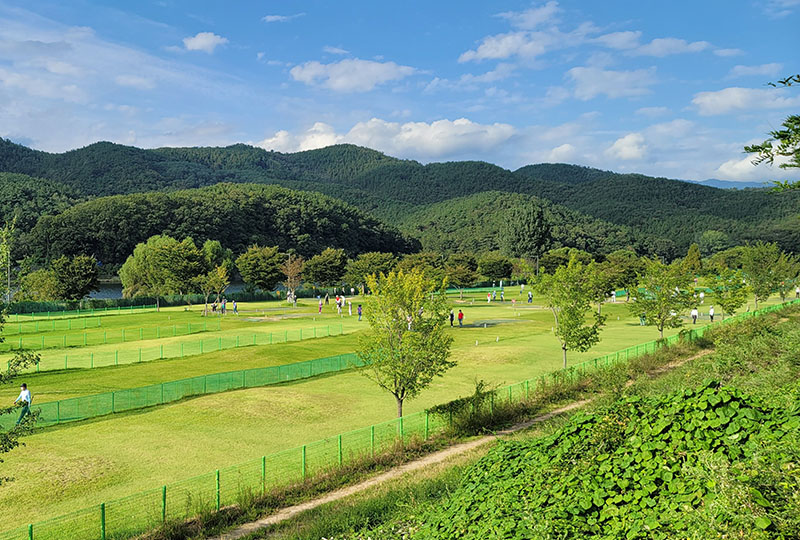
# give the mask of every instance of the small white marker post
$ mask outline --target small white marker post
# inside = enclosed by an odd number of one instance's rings
[[[478,340],[476,340],[475,345],[476,346],[478,346]]]

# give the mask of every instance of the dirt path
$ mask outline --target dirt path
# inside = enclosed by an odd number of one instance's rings
[[[557,409],[493,434],[464,443],[459,444],[396,467],[360,483],[337,490],[319,498],[300,504],[282,509],[262,519],[245,524],[220,536],[214,537],[210,540],[238,540],[262,528],[288,520],[306,511],[331,502],[337,501],[399,477],[407,473],[422,469],[442,462],[453,456],[461,454],[496,440],[500,437],[509,435],[560,415],[582,407],[593,400],[582,400]],[[711,353],[711,350],[704,350],[688,358],[677,360],[653,370],[649,375],[656,376]],[[634,381],[629,381],[629,386]]]

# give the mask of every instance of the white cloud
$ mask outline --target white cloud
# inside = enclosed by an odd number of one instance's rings
[[[548,155],[547,161],[552,162],[567,162],[576,156],[577,150],[572,144],[566,143],[551,149]]]
[[[631,51],[631,54],[648,56],[661,57],[676,54],[700,52],[710,48],[711,44],[705,41],[688,42],[682,39],[674,38],[657,38],[646,44]]]
[[[554,27],[538,31],[519,31],[486,36],[475,50],[469,50],[461,54],[457,60],[461,63],[485,60],[510,58],[514,56],[524,60],[532,60],[551,51],[579,46],[586,42],[588,36],[598,32],[598,28],[588,21],[569,32],[563,32]]]
[[[685,119],[676,119],[671,121],[651,125],[646,130],[647,138],[651,143],[656,142],[668,142],[673,143],[686,137],[694,131],[695,127],[694,123]]]
[[[277,22],[286,22],[291,20],[297,18],[301,17],[305,15],[305,13],[299,13],[295,14],[286,16],[282,15],[267,15],[262,18],[263,21],[268,23]]]
[[[460,155],[490,150],[508,141],[515,133],[515,129],[507,124],[481,124],[462,118],[453,121],[445,119],[432,122],[411,122],[401,123],[374,118],[368,121],[356,123],[347,133],[337,133],[333,127],[321,122],[315,123],[310,129],[298,134],[292,134],[287,131],[280,131],[255,145],[284,152],[305,150],[343,143],[350,143],[377,149],[393,155],[420,158],[437,158]]]
[[[147,90],[155,88],[155,84],[152,80],[142,76],[127,74],[122,74],[114,78],[117,85],[135,88],[143,90]]]
[[[340,92],[362,92],[371,90],[377,85],[392,81],[400,80],[417,72],[413,67],[399,65],[393,62],[379,62],[357,59],[346,59],[338,62],[323,64],[317,61],[307,62],[291,69],[290,73],[294,80],[310,85],[320,84],[325,87]]]
[[[658,116],[662,116],[668,113],[669,109],[667,107],[659,106],[654,107],[643,107],[636,110],[635,113],[638,115],[652,117]]]
[[[605,152],[608,156],[622,160],[635,160],[643,158],[648,148],[644,143],[644,137],[639,133],[630,133],[616,140]]]
[[[349,51],[346,50],[342,48],[327,45],[323,47],[322,51],[330,54],[343,55],[349,54]]]
[[[697,108],[700,115],[707,116],[725,114],[737,111],[780,109],[787,109],[800,106],[800,96],[786,97],[786,93],[781,89],[758,89],[735,87],[730,87],[719,91],[707,92],[702,92],[695,95],[692,102]]]
[[[532,29],[555,20],[557,14],[561,11],[557,1],[548,1],[545,5],[535,8],[531,8],[522,12],[506,12],[500,13],[496,16],[508,20],[512,26],[524,29]]]
[[[599,36],[593,40],[593,41],[601,44],[609,48],[620,50],[632,49],[639,46],[639,42],[642,32],[640,31],[620,31]]]
[[[228,43],[228,39],[210,32],[200,32],[194,36],[184,38],[183,41],[186,50],[193,51],[203,51],[211,55],[217,47]]]
[[[785,17],[793,13],[794,9],[800,6],[800,0],[769,0],[764,4],[764,8],[767,14],[774,18],[780,18]]]
[[[769,64],[755,65],[751,66],[743,65],[735,65],[730,71],[728,75],[729,78],[752,76],[771,77],[777,75],[783,67],[781,63],[767,63]]]
[[[714,50],[714,54],[721,57],[726,57],[739,56],[745,53],[741,49],[733,48],[724,48],[722,49],[718,49]]]
[[[654,84],[655,68],[643,69],[628,71],[621,71],[605,70],[593,67],[576,67],[568,70],[567,75],[574,83],[574,97],[585,101],[600,95],[604,95],[610,98],[616,98],[643,95],[650,92],[648,87]]]
[[[775,179],[793,179],[791,172],[785,169],[780,169],[779,165],[788,161],[785,157],[778,157],[772,166],[763,165],[757,166],[753,164],[753,156],[749,156],[742,158],[735,158],[724,162],[715,170],[715,176],[723,180],[742,181],[756,181],[763,180],[766,174]]]

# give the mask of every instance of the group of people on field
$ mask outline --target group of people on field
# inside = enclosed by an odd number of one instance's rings
[[[223,297],[219,305],[215,300],[212,304],[212,313],[217,313],[219,306],[219,311],[221,315],[227,315],[227,298]],[[234,299],[232,302],[232,310],[234,314],[238,315],[238,307],[237,303]]]
[[[335,308],[340,316],[342,315],[345,305],[347,306],[348,314],[349,316],[353,316],[352,301],[340,295],[336,294],[335,299]],[[318,314],[322,314],[323,304],[329,304],[330,297],[327,292],[324,298],[324,301],[320,294],[317,296],[318,302]],[[357,304],[357,311],[358,321],[362,320],[363,311],[362,304]],[[356,291],[352,288],[350,288],[352,292]]]

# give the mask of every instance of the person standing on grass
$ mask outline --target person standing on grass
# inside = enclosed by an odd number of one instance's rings
[[[226,313],[227,302],[226,298],[223,297],[221,305],[221,311],[222,315],[225,315]]]
[[[691,310],[691,317],[693,321],[693,324],[696,324],[697,319],[699,314],[698,310],[696,307]]]
[[[464,315],[461,309],[459,309],[458,316],[457,315],[459,326],[459,327],[463,327],[463,323]]]
[[[318,307],[318,314],[320,314],[322,313],[323,305],[323,301],[320,297]]]
[[[796,295],[796,299],[800,298],[800,286],[797,286],[795,291]]]
[[[238,306],[236,301],[234,299],[233,302],[233,313],[236,315],[238,315]]]
[[[714,319],[715,311],[713,306],[710,306],[709,311],[710,322],[713,323],[714,321]]]
[[[701,291],[699,294],[700,304],[703,304],[704,302],[704,298],[705,296],[704,291]]]
[[[501,302],[505,303],[504,302],[504,290],[501,290],[500,296],[501,298]]]
[[[490,303],[492,298],[492,296],[491,292],[487,292],[487,303]]]
[[[449,318],[450,326],[453,327],[454,325],[454,319],[455,317],[453,309],[451,309],[449,313]]]
[[[18,426],[22,421],[24,417],[30,414],[30,405],[32,400],[32,396],[25,383],[22,383],[20,389],[20,393],[18,397],[14,402],[14,404],[21,403],[21,410],[20,415],[15,425]]]
[[[348,312],[349,316],[352,316],[352,304],[351,300],[348,300],[347,302],[348,308]]]
[[[358,320],[359,321],[363,320],[362,319],[362,305],[359,304],[357,308]]]
[[[528,294],[528,303],[531,304],[533,299],[533,295],[532,291],[529,291]]]
[[[325,305],[328,305],[329,303],[329,295],[326,291],[326,293],[324,301]]]

